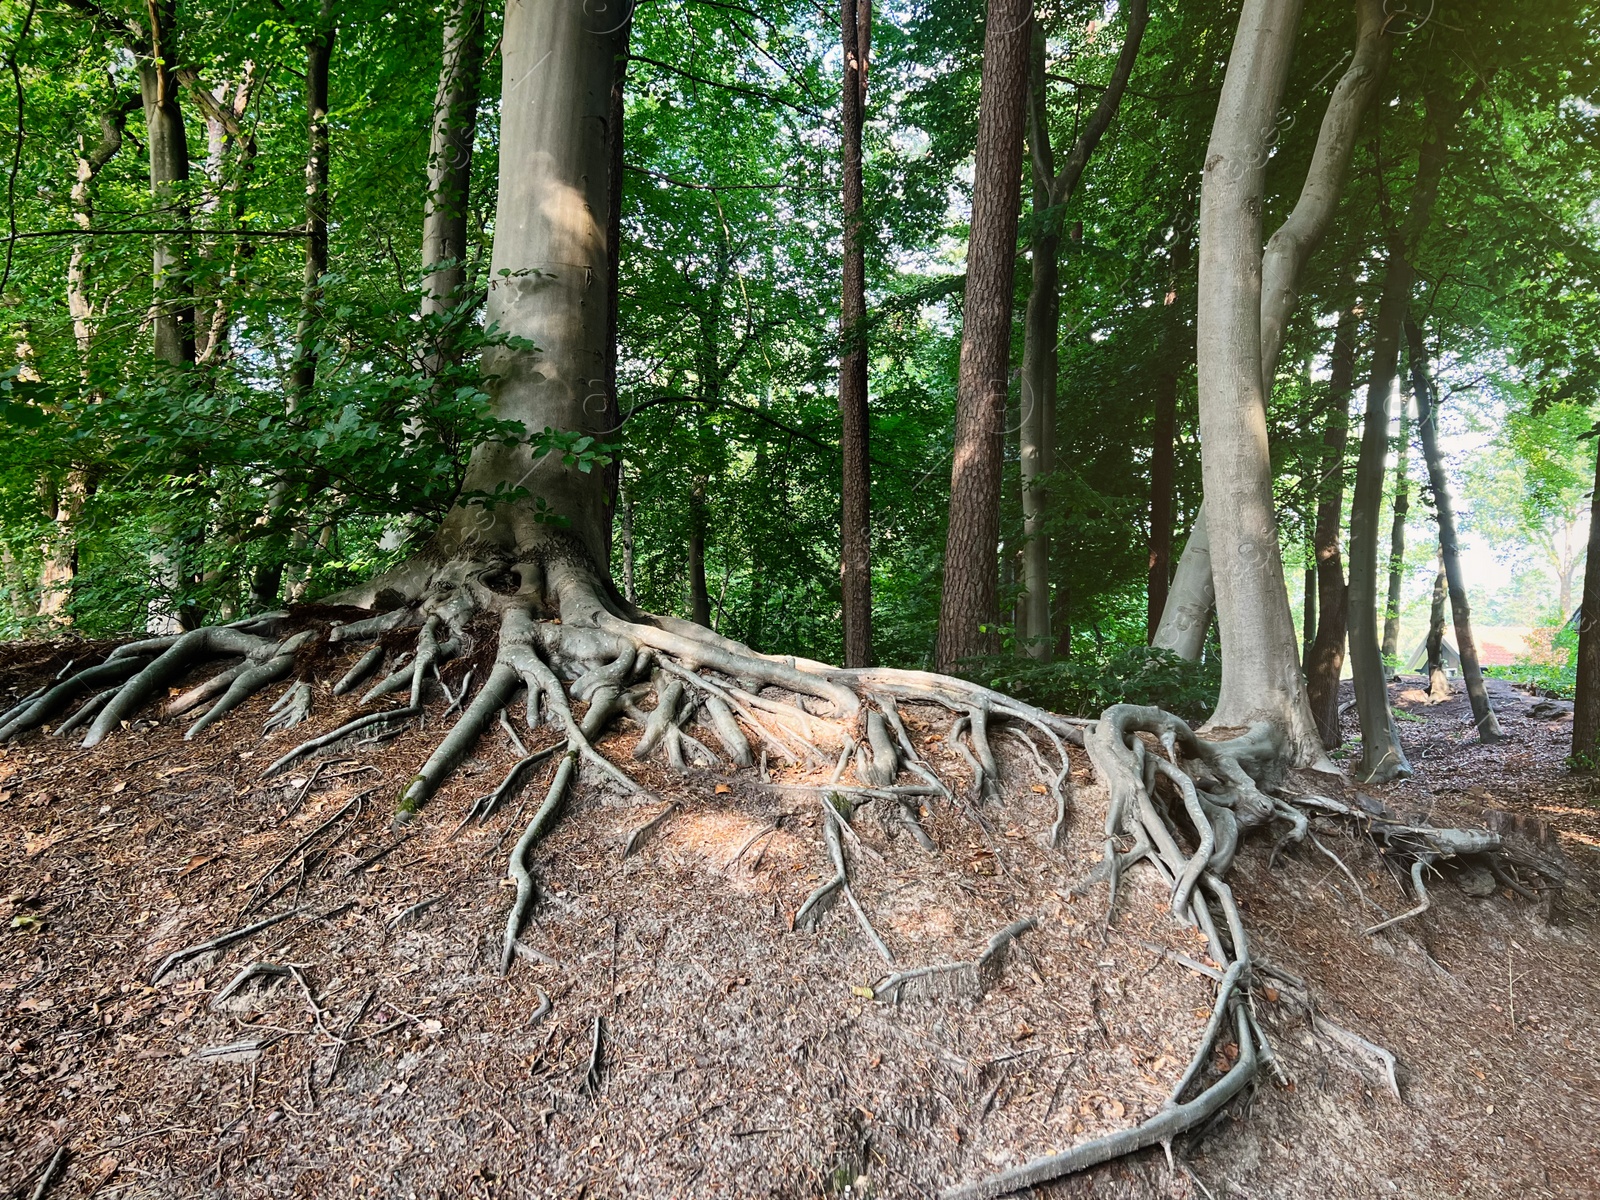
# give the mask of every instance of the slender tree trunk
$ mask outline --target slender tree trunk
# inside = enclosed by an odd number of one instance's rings
[[[627,491],[624,465],[619,462],[618,479],[618,505],[621,515],[623,570],[623,596],[631,606],[638,603],[636,576],[635,545],[633,526],[633,501]]]
[[[1600,767],[1600,439],[1596,439],[1597,459],[1591,502],[1586,559],[1578,620],[1579,642],[1577,651],[1573,738],[1571,749],[1571,761],[1575,770],[1592,771]]]
[[[1147,581],[1147,635],[1153,643],[1166,603],[1170,572],[1175,475],[1175,448],[1177,373],[1169,368],[1158,372],[1155,394],[1150,473],[1149,542]]]
[[[291,414],[314,392],[324,297],[324,277],[328,271],[329,75],[336,28],[331,19],[332,0],[322,0],[319,20],[306,43],[305,97],[307,113],[308,151],[305,169],[306,223],[305,257],[295,355],[290,372],[287,409]],[[285,567],[284,556],[274,550],[257,570],[251,588],[251,603],[258,611],[275,604]],[[290,500],[290,485],[281,478],[274,486],[268,501],[267,521],[272,542],[278,545],[283,533],[271,527],[283,525]],[[296,532],[304,545],[304,529]]]
[[[688,579],[690,618],[695,623],[709,628],[711,624],[711,608],[707,584],[705,555],[707,525],[705,487],[705,478],[699,478],[694,481],[690,496],[690,522],[688,552]]]
[[[1284,576],[1273,496],[1262,367],[1260,246],[1265,161],[1260,131],[1271,129],[1295,39],[1300,3],[1245,0],[1207,152],[1201,195],[1197,351],[1202,462],[1222,646],[1222,683],[1212,723],[1228,728],[1267,720],[1285,732],[1290,760],[1300,766],[1321,761],[1324,754],[1308,707]]]
[[[441,67],[434,105],[428,165],[428,192],[424,205],[422,241],[423,292],[421,310],[424,317],[445,313],[461,302],[466,280],[469,227],[469,195],[483,61],[484,0],[453,0],[445,16]]]
[[[1340,537],[1343,515],[1346,452],[1350,401],[1353,391],[1358,309],[1354,306],[1341,311],[1333,345],[1323,439],[1322,463],[1314,541],[1316,561],[1319,615],[1315,637],[1306,658],[1307,693],[1324,748],[1332,750],[1341,744],[1338,687],[1344,661],[1348,599],[1341,560]]]
[[[951,490],[939,627],[934,659],[939,669],[949,669],[963,659],[998,649],[997,552],[1004,416],[1006,407],[1022,137],[1027,95],[1031,33],[1030,0],[988,0],[956,411]]]
[[[1309,660],[1311,647],[1315,639],[1318,620],[1317,597],[1317,572],[1314,564],[1306,567],[1303,572],[1302,626],[1302,661]]]
[[[1026,637],[1020,641],[1023,653],[1047,661],[1052,652],[1048,523],[1050,510],[1048,480],[1054,469],[1059,329],[1059,252],[1064,212],[1090,159],[1120,106],[1148,21],[1148,0],[1132,0],[1124,6],[1127,28],[1116,65],[1094,111],[1079,133],[1065,162],[1057,171],[1048,124],[1046,42],[1044,27],[1036,21],[1032,32],[1029,78],[1028,141],[1031,150],[1034,208],[1030,250],[1032,274],[1025,316],[1019,431],[1020,463],[1025,542],[1022,551],[1022,589],[1018,609],[1025,613]]]
[[[1427,466],[1440,535],[1440,548],[1449,592],[1458,656],[1480,741],[1487,744],[1501,741],[1503,734],[1487,694],[1471,624],[1469,604],[1459,554],[1456,523],[1451,495],[1438,442],[1433,386],[1428,368],[1427,353],[1419,327],[1407,316],[1405,326],[1421,442]]]
[[[844,65],[841,106],[843,170],[843,269],[841,319],[842,356],[839,385],[842,473],[841,500],[841,578],[844,666],[865,667],[871,664],[871,582],[869,421],[863,214],[862,133],[872,14],[871,0],[841,0],[841,25]]]
[[[1431,601],[1429,625],[1426,643],[1428,686],[1428,704],[1436,704],[1449,700],[1451,693],[1451,686],[1443,661],[1443,643],[1445,627],[1445,610],[1448,597],[1447,577],[1441,548],[1437,553],[1437,567]]]
[[[145,116],[151,192],[155,205],[169,211],[161,223],[164,227],[187,227],[189,215],[186,188],[189,177],[189,157],[185,123],[178,99],[178,81],[171,66],[177,0],[154,0],[149,4],[150,42],[138,62],[141,96]],[[156,237],[153,241],[153,321],[155,358],[176,367],[192,364],[195,359],[193,291],[187,272],[187,240],[184,235]]]
[[[1395,663],[1398,654],[1399,616],[1404,571],[1405,527],[1409,507],[1408,492],[1408,435],[1405,396],[1402,392],[1395,477],[1395,488],[1388,569],[1388,582],[1381,650],[1386,664]],[[1391,677],[1395,670],[1387,669]]]
[[[1357,40],[1351,62],[1330,97],[1301,193],[1291,214],[1268,242],[1261,259],[1260,371],[1263,395],[1270,400],[1286,329],[1298,299],[1297,284],[1307,262],[1325,235],[1335,213],[1362,118],[1375,99],[1392,55],[1393,39],[1387,35],[1382,0],[1356,0]],[[1192,660],[1198,660],[1210,614],[1196,614],[1194,607],[1216,592],[1214,586],[1193,576],[1212,565],[1209,556],[1184,555],[1169,592],[1169,604],[1184,606],[1163,620],[1154,642]],[[1209,546],[1209,535],[1193,530],[1189,542]],[[1205,520],[1206,508],[1203,502],[1195,524]],[[1265,162],[1265,147],[1256,147]],[[1270,118],[1260,129],[1272,129]],[[1297,20],[1298,4],[1291,11]]]
[[[1201,506],[1190,527],[1190,532],[1170,583],[1152,643],[1154,647],[1169,650],[1188,661],[1199,661],[1216,601],[1216,595],[1204,499]]]

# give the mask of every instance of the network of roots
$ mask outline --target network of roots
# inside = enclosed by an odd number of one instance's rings
[[[1417,916],[1428,907],[1427,873],[1447,863],[1477,863],[1525,897],[1562,882],[1553,864],[1519,855],[1496,834],[1410,824],[1288,785],[1279,735],[1264,725],[1230,741],[1203,741],[1181,720],[1158,709],[1118,704],[1093,721],[1060,717],[951,676],[883,669],[845,670],[819,663],[759,654],[697,625],[633,611],[582,568],[557,564],[541,569],[537,589],[507,593],[489,586],[493,571],[455,567],[435,571],[413,597],[378,615],[324,608],[277,613],[125,644],[96,664],[69,671],[0,718],[0,742],[42,727],[92,748],[198,668],[216,664],[215,673],[165,703],[168,717],[199,713],[185,734],[192,739],[264,688],[287,684],[271,709],[268,732],[306,723],[316,703],[310,664],[365,646],[330,690],[338,696],[364,686],[362,715],[294,746],[264,769],[272,777],[342,744],[388,740],[421,719],[432,688],[443,692],[450,726],[394,799],[397,822],[413,821],[493,725],[502,725],[521,755],[498,786],[473,802],[461,824],[488,819],[555,765],[546,789],[508,857],[507,874],[517,885],[501,944],[501,973],[511,970],[538,888],[530,858],[582,774],[651,799],[628,771],[595,748],[600,734],[618,719],[637,725],[636,759],[658,756],[678,772],[721,761],[766,775],[769,761],[829,772],[827,783],[799,788],[819,806],[826,877],[794,915],[801,934],[844,910],[885,964],[873,997],[892,1004],[925,989],[980,995],[1041,918],[1019,913],[973,960],[915,965],[898,964],[852,889],[852,863],[867,850],[851,824],[869,806],[933,856],[942,852],[919,818],[927,805],[950,806],[986,836],[1002,791],[992,739],[1003,733],[1020,739],[1055,807],[1055,823],[1036,836],[1058,847],[1073,800],[1067,744],[1084,748],[1109,798],[1100,866],[1080,887],[1107,886],[1106,924],[1114,920],[1120,879],[1136,865],[1156,872],[1169,891],[1172,917],[1204,934],[1209,961],[1190,965],[1217,981],[1214,1005],[1188,1066],[1162,1110],[1135,1126],[946,1192],[949,1197],[991,1196],[1022,1188],[1173,1137],[1204,1122],[1274,1061],[1250,994],[1260,974],[1299,984],[1252,958],[1247,931],[1226,879],[1243,838],[1253,830],[1276,830],[1271,855],[1299,843],[1327,856],[1361,890],[1353,872],[1312,832],[1311,817],[1357,824],[1410,875],[1417,906],[1368,932]],[[944,738],[970,769],[970,783],[946,780],[917,752],[897,706],[911,702],[942,706],[952,721]],[[506,717],[523,705],[529,730],[552,726],[559,740],[530,753]],[[680,810],[662,799],[652,820],[633,831],[622,852],[630,855]],[[452,690],[439,669],[454,658],[469,664]],[[1239,1048],[1231,1064],[1212,1055],[1225,1040]]]

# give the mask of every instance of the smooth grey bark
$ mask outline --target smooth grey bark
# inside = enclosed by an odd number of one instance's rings
[[[1270,398],[1287,326],[1298,299],[1297,285],[1306,263],[1323,239],[1334,216],[1362,118],[1373,103],[1392,56],[1393,39],[1387,33],[1381,0],[1356,0],[1357,38],[1352,60],[1330,96],[1300,196],[1289,216],[1268,242],[1261,258],[1260,372],[1264,397]],[[1210,564],[1209,556],[1186,556],[1180,560],[1167,603],[1188,606],[1188,611],[1174,612],[1170,622],[1165,613],[1153,644],[1171,649],[1186,659],[1198,660],[1210,616],[1198,617],[1192,609],[1215,589],[1192,576]],[[1202,546],[1209,546],[1209,537],[1196,529],[1191,532],[1190,542],[1199,534]],[[1203,502],[1195,520],[1196,527],[1205,519],[1206,507]],[[1269,149],[1263,144],[1259,152],[1264,158]]]
[[[1083,127],[1058,172],[1048,123],[1045,32],[1035,20],[1032,39],[1027,138],[1031,153],[1034,206],[1031,257],[1032,275],[1024,322],[1024,344],[1020,392],[1019,450],[1025,541],[1022,550],[1022,591],[1017,602],[1025,615],[1026,638],[1018,638],[1021,650],[1035,659],[1048,660],[1052,652],[1048,523],[1050,504],[1047,482],[1054,468],[1059,329],[1059,254],[1063,215],[1089,161],[1120,106],[1148,21],[1148,0],[1130,0],[1124,6],[1127,25],[1118,59],[1093,113]]]
[[[1449,485],[1439,445],[1436,420],[1437,404],[1420,327],[1407,315],[1405,327],[1412,381],[1418,412],[1419,434],[1430,480],[1439,532],[1440,548],[1450,600],[1458,657],[1480,742],[1495,743],[1504,737],[1486,690],[1471,623],[1469,602],[1460,561],[1456,523]]]
[[[1405,553],[1405,526],[1409,508],[1408,451],[1409,440],[1405,393],[1403,389],[1398,424],[1393,511],[1388,568],[1388,580],[1381,648],[1386,664],[1395,662],[1398,652],[1399,620]]]
[[[502,86],[498,210],[486,314],[487,322],[538,347],[496,346],[484,355],[494,413],[527,426],[600,435],[607,427],[612,327],[609,292],[612,249],[607,226],[617,177],[609,134],[627,26],[593,19],[581,5],[510,0],[501,44]],[[560,454],[535,458],[527,447],[487,443],[474,448],[464,488],[493,493],[498,485],[524,487],[569,523],[558,532],[529,505],[462,505],[448,514],[434,543],[437,552],[462,558],[484,553],[528,562],[555,553],[581,553],[596,571],[609,562],[610,493],[602,473],[562,465]]]
[[[1449,700],[1451,693],[1451,685],[1443,663],[1443,641],[1445,625],[1445,610],[1448,598],[1448,587],[1441,546],[1437,553],[1437,567],[1431,600],[1429,625],[1426,643],[1426,667],[1428,679],[1428,704],[1436,704]]]
[[[1188,661],[1198,661],[1202,652],[1216,598],[1205,504],[1203,499],[1169,586],[1167,597],[1152,643],[1153,647],[1170,650]]]
[[[445,16],[440,74],[435,96],[428,163],[428,192],[424,206],[421,254],[423,273],[421,312],[425,317],[447,312],[460,302],[465,284],[469,229],[469,191],[483,67],[484,0],[453,0]]]
[[[1300,3],[1245,0],[1207,151],[1201,194],[1197,347],[1202,464],[1222,648],[1222,682],[1212,724],[1237,728],[1265,720],[1285,732],[1285,751],[1294,765],[1323,763],[1324,753],[1308,706],[1284,575],[1273,496],[1273,471],[1268,447],[1261,336],[1261,219],[1267,150],[1261,132],[1271,128],[1287,74],[1299,16]]]

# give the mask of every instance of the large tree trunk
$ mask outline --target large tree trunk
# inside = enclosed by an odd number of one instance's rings
[[[1341,311],[1332,348],[1314,543],[1317,576],[1319,613],[1316,632],[1305,666],[1309,704],[1324,747],[1331,750],[1341,744],[1338,689],[1345,653],[1348,598],[1341,560],[1340,533],[1342,524],[1349,408],[1353,388],[1357,329],[1359,322],[1359,308],[1352,306]]]
[[[178,80],[171,67],[177,0],[154,0],[148,6],[150,42],[138,60],[141,97],[145,115],[151,193],[154,204],[169,214],[160,224],[169,227],[187,227],[189,213],[183,190],[189,178],[189,152],[184,118],[178,100]],[[162,235],[153,239],[153,296],[152,313],[156,359],[175,366],[193,364],[195,357],[193,291],[187,264],[187,239],[181,235]]]
[[[1596,439],[1597,461],[1591,500],[1587,555],[1578,618],[1579,639],[1576,659],[1574,723],[1570,758],[1575,769],[1590,771],[1600,768],[1600,439]]]
[[[1020,191],[1020,159],[1027,92],[1031,36],[1030,0],[988,0],[959,369],[950,502],[939,626],[934,658],[939,669],[998,648],[997,563],[1003,429],[1007,398],[1014,267]]]
[[[1356,0],[1357,42],[1352,60],[1330,97],[1301,193],[1291,214],[1269,240],[1261,259],[1260,372],[1264,397],[1270,399],[1286,330],[1296,304],[1299,278],[1334,217],[1361,119],[1374,100],[1392,54],[1392,38],[1386,35],[1386,21],[1380,0]],[[1198,659],[1210,615],[1198,616],[1192,608],[1216,590],[1193,575],[1212,566],[1208,555],[1187,556],[1181,560],[1169,594],[1169,603],[1189,606],[1164,618],[1154,642],[1192,660]],[[1201,546],[1209,546],[1209,536],[1198,529],[1191,531],[1191,545],[1198,536]],[[1204,522],[1206,509],[1203,503],[1194,524]]]
[[[424,207],[421,255],[424,274],[421,310],[424,316],[446,313],[461,302],[465,283],[469,231],[468,206],[483,60],[484,0],[452,0],[444,21],[442,59],[434,106],[428,165],[428,192]]]
[[[868,355],[864,322],[866,314],[863,216],[862,133],[872,12],[871,0],[841,0],[841,30],[844,64],[841,107],[842,143],[843,272],[841,314],[842,354],[838,398],[841,427],[841,581],[844,664],[848,667],[868,667],[871,659],[871,592]]]
[[[1156,629],[1151,641],[1152,646],[1171,651],[1187,661],[1198,661],[1202,653],[1216,600],[1216,594],[1204,500],[1191,524],[1189,536],[1172,577]]]
[[[1434,394],[1426,350],[1419,327],[1407,315],[1405,327],[1420,436],[1432,490],[1439,531],[1440,547],[1451,605],[1458,657],[1480,742],[1493,743],[1502,740],[1503,734],[1488,698],[1471,624],[1469,603],[1459,553],[1456,523],[1451,495],[1438,440]]]
[[[1028,140],[1031,150],[1034,203],[1034,227],[1031,242],[1032,277],[1025,315],[1019,440],[1024,536],[1021,608],[1025,613],[1026,638],[1019,640],[1026,655],[1047,660],[1052,651],[1048,532],[1049,503],[1048,480],[1053,471],[1059,331],[1059,250],[1064,212],[1094,151],[1120,106],[1148,21],[1148,0],[1131,0],[1126,6],[1127,29],[1117,62],[1095,110],[1080,132],[1061,170],[1056,169],[1048,122],[1045,32],[1035,23],[1030,61]]]
[[[1451,686],[1443,661],[1443,643],[1445,627],[1445,610],[1448,597],[1448,587],[1441,545],[1437,553],[1437,567],[1431,599],[1429,624],[1426,642],[1426,666],[1428,681],[1428,704],[1436,704],[1449,700],[1451,693]]]
[[[1208,148],[1201,196],[1197,352],[1202,463],[1222,647],[1222,684],[1212,723],[1229,728],[1266,720],[1285,732],[1290,760],[1300,765],[1323,761],[1323,752],[1307,702],[1284,576],[1273,497],[1262,366],[1260,245],[1265,161],[1259,131],[1271,128],[1291,56],[1300,4],[1245,0]]]
[[[588,401],[597,382],[609,378],[611,324],[606,283],[611,273],[607,219],[617,186],[607,131],[613,112],[613,94],[626,41],[626,25],[595,21],[578,5],[518,2],[508,5],[501,47],[503,70],[498,206],[486,320],[519,342],[493,348],[485,355],[495,416],[527,426],[597,434],[606,430],[606,414]],[[591,570],[602,571],[608,561],[610,502],[602,473],[564,465],[560,454],[534,456],[528,447],[489,443],[474,448],[464,489],[493,493],[499,484],[524,486],[567,523],[559,530],[527,505],[459,506],[448,515],[435,542],[446,554],[499,553],[514,557],[559,544],[584,555]]]
[[[1386,665],[1394,663],[1398,654],[1399,616],[1404,572],[1405,526],[1409,508],[1408,491],[1408,434],[1405,397],[1402,392],[1395,474],[1395,486],[1388,567],[1388,581],[1381,649]]]

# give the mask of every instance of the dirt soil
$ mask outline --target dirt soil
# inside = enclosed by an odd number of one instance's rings
[[[1106,887],[1081,885],[1099,859],[1105,799],[1076,751],[1073,808],[1063,849],[1046,845],[1054,813],[1030,750],[1010,736],[997,739],[1008,792],[978,809],[931,804],[922,818],[940,852],[922,852],[878,801],[857,811],[849,854],[854,894],[894,960],[890,968],[842,901],[812,934],[792,929],[793,913],[830,871],[820,805],[831,770],[695,768],[685,780],[629,754],[638,732],[625,722],[600,745],[655,795],[651,800],[586,780],[533,860],[541,899],[509,978],[497,974],[509,893],[504,863],[549,771],[487,823],[456,826],[518,756],[498,730],[408,829],[392,828],[393,798],[438,740],[440,718],[384,744],[343,748],[269,783],[260,772],[281,751],[359,710],[319,688],[308,725],[260,739],[271,696],[260,696],[192,742],[152,709],[93,752],[40,732],[0,750],[0,1187],[27,1197],[64,1146],[49,1196],[917,1197],[1136,1122],[1158,1110],[1185,1067],[1214,995],[1201,937],[1167,917],[1165,889],[1142,867],[1127,880],[1109,936],[1102,936]],[[1347,868],[1310,845],[1286,851],[1269,871],[1265,839],[1242,852],[1232,877],[1259,959],[1305,983],[1305,990],[1259,976],[1253,995],[1280,1065],[1200,1135],[1039,1191],[1048,1196],[1302,1197],[1600,1196],[1600,972],[1594,970],[1600,882],[1600,799],[1563,769],[1570,717],[1535,718],[1532,697],[1495,685],[1506,742],[1476,746],[1464,700],[1429,708],[1414,678],[1394,688],[1414,779],[1369,793],[1400,814],[1497,829],[1563,855],[1575,886],[1535,902],[1449,874],[1431,881],[1431,910],[1375,937],[1362,930],[1413,905],[1409,891],[1359,832],[1317,821],[1317,837]],[[107,645],[70,641],[0,650],[0,709]],[[893,969],[974,959],[994,933],[1027,915],[1038,921],[984,977],[956,970],[892,1003],[872,990]],[[944,744],[949,714],[908,708],[913,741],[945,780],[966,785],[971,772]],[[274,916],[276,923],[160,972],[171,954]],[[1350,1034],[1393,1051],[1399,1095]],[[679,805],[626,860],[623,843],[670,802]],[[1354,799],[1349,783],[1307,776],[1289,785]],[[318,665],[323,682],[339,677],[354,653]],[[250,963],[274,968],[224,994]],[[530,747],[557,739],[515,722]]]

